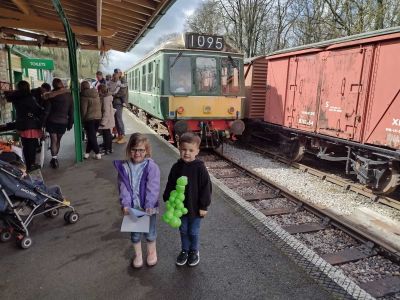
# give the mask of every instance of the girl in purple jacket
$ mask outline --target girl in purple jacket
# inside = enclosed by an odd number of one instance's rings
[[[119,196],[123,213],[128,215],[130,207],[143,210],[150,216],[150,226],[149,233],[131,232],[131,239],[133,243],[135,254],[132,264],[134,268],[138,268],[142,267],[143,263],[141,242],[142,234],[146,237],[147,243],[147,265],[152,266],[157,263],[156,244],[156,214],[158,213],[160,184],[160,171],[158,166],[151,158],[151,148],[148,138],[138,132],[131,136],[126,149],[127,160],[123,160],[113,161],[118,173],[118,178]]]

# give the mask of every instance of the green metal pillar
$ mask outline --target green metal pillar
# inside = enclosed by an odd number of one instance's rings
[[[6,47],[7,47],[8,62],[9,80],[10,88],[13,89],[13,74],[12,67],[11,52],[11,48],[8,44]],[[15,121],[16,119],[16,113],[14,105],[13,104],[11,113],[12,119],[12,121]]]
[[[75,154],[76,162],[83,162],[82,137],[82,126],[80,112],[79,85],[78,77],[77,58],[77,43],[75,35],[72,31],[71,27],[62,7],[60,0],[52,0],[54,6],[63,24],[67,41],[69,53],[69,59],[71,82],[71,86],[72,94],[74,102],[74,125],[75,147]]]

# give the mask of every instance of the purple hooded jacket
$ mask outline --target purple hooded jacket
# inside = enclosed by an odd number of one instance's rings
[[[142,208],[154,208],[159,206],[160,178],[160,171],[158,166],[152,159],[148,159],[148,162],[144,169],[140,182],[139,191],[140,204]],[[118,172],[118,178],[119,196],[121,204],[121,207],[133,207],[132,198],[133,192],[129,178],[129,177],[123,165],[127,161],[123,160],[117,160],[113,162]]]

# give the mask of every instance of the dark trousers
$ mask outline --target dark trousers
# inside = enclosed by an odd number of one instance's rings
[[[121,135],[125,135],[125,132],[124,125],[122,117],[123,109],[123,105],[121,104],[122,105],[116,104],[118,105],[114,105],[114,107],[116,110],[114,117],[115,117],[115,123],[118,135],[121,136]]]
[[[23,153],[26,166],[27,170],[31,170],[32,165],[35,164],[36,155],[36,151],[38,146],[38,139],[36,138],[25,138],[21,137],[21,140],[23,148]]]
[[[99,152],[99,147],[97,141],[97,136],[96,136],[98,128],[100,124],[100,120],[90,120],[84,122],[84,128],[86,132],[87,138],[87,140],[86,153],[90,153],[92,150],[96,154],[100,153]]]
[[[104,146],[104,150],[107,151],[111,151],[112,149],[112,138],[111,129],[102,129],[103,142]]]

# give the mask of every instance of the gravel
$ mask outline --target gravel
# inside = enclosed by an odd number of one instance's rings
[[[241,196],[248,195],[248,194],[267,193],[271,190],[266,187],[262,186],[243,186],[245,187],[241,187],[233,188],[234,191]]]
[[[224,178],[223,180],[224,184],[234,189],[234,188],[244,186],[257,186],[258,182],[251,178],[247,177],[239,177],[237,178]],[[221,180],[222,182],[222,179],[218,179]],[[213,173],[213,172],[214,171],[210,172]]]
[[[293,168],[282,163],[276,162],[257,153],[235,147],[231,145],[224,145],[224,155],[228,156],[234,161],[254,171],[260,175],[280,185],[284,186],[302,197],[312,203],[317,204],[322,207],[332,208],[344,215],[350,215],[357,209],[363,207],[369,208],[376,212],[400,222],[400,211],[394,209],[377,203],[372,202],[369,198],[357,194],[353,192],[345,191],[339,186],[325,181],[317,177]]]
[[[305,211],[301,211],[299,212],[294,214],[286,215],[280,215],[268,217],[276,222],[280,225],[288,225],[301,224],[308,223],[321,222],[319,218]]]
[[[359,245],[357,241],[345,233],[339,230],[335,229],[328,229],[313,233],[296,234],[295,237],[302,242],[308,247],[320,254],[334,253],[342,250],[346,248],[352,248]]]
[[[264,200],[258,201],[253,201],[252,204],[255,208],[259,209],[263,209],[282,208],[289,208],[293,209],[297,206],[292,202],[290,201],[285,198],[275,198],[273,199]]]
[[[380,279],[390,276],[400,276],[400,266],[392,263],[391,261],[383,257],[378,255],[360,260],[352,263],[345,264],[340,266],[344,273],[359,283],[363,283]]]

